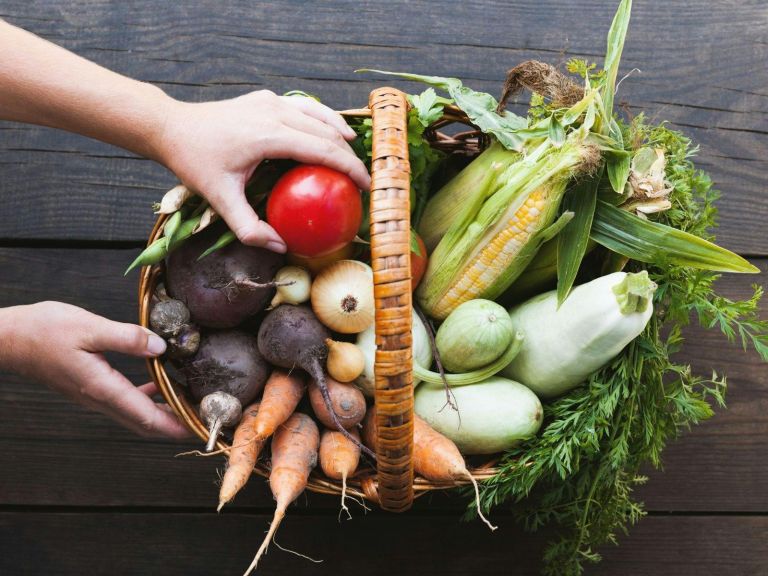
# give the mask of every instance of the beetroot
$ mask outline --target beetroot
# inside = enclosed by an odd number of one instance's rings
[[[191,395],[196,401],[200,401],[208,395],[221,390],[237,398],[244,407],[250,404],[261,391],[270,373],[270,367],[259,352],[257,340],[254,336],[237,330],[228,330],[203,334],[197,354],[179,368],[186,378]]]
[[[358,446],[375,461],[375,455],[350,434],[342,425],[333,407],[323,369],[328,353],[328,348],[325,342],[331,335],[330,331],[322,325],[308,306],[283,304],[268,313],[262,322],[258,334],[258,346],[261,353],[268,362],[276,366],[288,369],[301,368],[310,374],[319,390],[327,410],[327,414],[337,430]]]
[[[248,246],[236,241],[199,260],[200,255],[214,243],[223,230],[220,226],[212,226],[194,235],[169,255],[167,262],[166,281],[168,291],[171,296],[185,303],[189,309],[193,321],[202,326],[216,328],[231,328],[264,309],[275,294],[274,276],[284,262],[283,256],[261,248]]]

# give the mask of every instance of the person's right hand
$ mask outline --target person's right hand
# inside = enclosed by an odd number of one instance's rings
[[[151,397],[158,393],[153,382],[136,387],[123,375],[110,366],[102,352],[111,351],[142,357],[152,357],[162,354],[167,346],[161,337],[137,325],[112,321],[77,307],[57,302],[42,302],[36,304],[0,309],[0,369],[8,369],[42,382],[76,402],[105,414],[124,426],[141,435],[181,439],[191,436],[190,432],[172,413],[166,404],[155,403]]]
[[[363,162],[357,158],[347,142],[355,137],[355,133],[338,113],[310,98],[297,96],[280,97],[269,91],[257,91],[229,100],[200,103],[185,103],[170,99],[165,115],[165,124],[160,133],[159,155],[161,160],[187,187],[203,196],[243,243],[267,248],[277,252],[284,252],[287,246],[271,226],[260,220],[245,198],[244,187],[258,165],[263,159],[292,159],[309,164],[321,164],[345,173],[362,189],[370,187],[370,178]]]

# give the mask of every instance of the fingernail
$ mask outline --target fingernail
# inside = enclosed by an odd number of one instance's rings
[[[158,356],[162,354],[166,351],[166,343],[161,337],[154,333],[150,331],[147,343],[147,352],[154,356]]]
[[[275,241],[270,241],[266,244],[266,248],[271,251],[278,253],[284,253],[287,251],[287,247],[284,243]]]
[[[346,137],[348,138],[352,138],[356,137],[356,132],[350,126],[346,125],[345,124],[345,128],[344,132]]]

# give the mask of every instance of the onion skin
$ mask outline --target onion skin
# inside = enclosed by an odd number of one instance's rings
[[[327,327],[339,333],[348,334],[360,333],[373,324],[375,312],[373,289],[373,274],[371,268],[362,262],[351,260],[342,260],[324,269],[316,278],[311,289],[311,304],[317,318]]]
[[[346,342],[337,342],[327,338],[326,343],[329,350],[327,362],[327,370],[329,375],[334,379],[343,383],[349,383],[356,379],[363,371],[365,367],[365,356],[360,348],[354,344]]]

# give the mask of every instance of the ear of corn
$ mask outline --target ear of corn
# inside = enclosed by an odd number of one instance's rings
[[[434,318],[444,318],[460,304],[474,298],[494,299],[511,285],[535,255],[542,243],[556,235],[574,214],[566,213],[557,218],[560,203],[568,181],[585,164],[593,163],[596,151],[573,136],[558,149],[545,142],[527,156],[511,164],[492,179],[474,190],[472,196],[465,195],[456,201],[464,205],[461,215],[455,219],[431,255],[427,271],[417,293],[420,305]]]
[[[433,251],[450,226],[461,214],[466,207],[466,202],[473,200],[481,189],[487,196],[495,191],[493,185],[497,182],[498,175],[521,157],[520,153],[504,148],[499,142],[495,142],[476,158],[429,199],[420,222],[418,231],[429,252]]]

